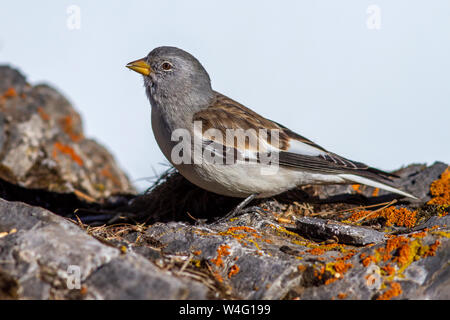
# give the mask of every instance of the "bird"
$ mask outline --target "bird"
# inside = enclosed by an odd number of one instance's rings
[[[217,194],[244,199],[228,217],[234,215],[256,198],[267,198],[304,185],[343,184],[361,184],[385,190],[406,197],[417,199],[414,195],[401,190],[395,186],[394,182],[397,176],[369,166],[360,162],[350,160],[327,150],[301,135],[274,121],[270,120],[212,88],[210,76],[203,66],[193,55],[179,48],[170,46],[162,46],[154,49],[145,57],[128,63],[126,67],[142,75],[146,94],[151,104],[151,124],[156,141],[163,154],[169,161],[186,179],[203,189]]]

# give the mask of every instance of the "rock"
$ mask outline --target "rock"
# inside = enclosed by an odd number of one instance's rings
[[[0,299],[66,299],[70,298],[97,299],[204,299],[208,291],[204,285],[188,279],[180,279],[166,271],[161,270],[148,260],[134,253],[125,253],[117,248],[104,244],[88,235],[75,224],[43,209],[16,202],[10,202],[0,199]],[[71,288],[69,284],[78,269],[81,288]]]
[[[62,193],[75,193],[90,201],[108,197],[114,194],[126,194],[135,192],[127,177],[117,165],[109,152],[93,140],[85,138],[83,133],[80,116],[60,93],[48,86],[42,85],[31,86],[18,71],[7,66],[0,66],[0,178],[14,184],[29,188],[40,189]]]
[[[296,219],[296,226],[299,234],[313,238],[326,240],[327,238],[335,238],[339,243],[355,245],[366,245],[372,243],[378,243],[386,241],[384,233],[366,227],[353,226],[343,223],[324,219],[307,217],[301,217]]]
[[[316,242],[303,237],[304,223],[301,228],[281,226],[270,214],[260,214],[254,212],[239,217],[231,222],[196,226],[192,226],[185,223],[158,223],[149,227],[146,234],[161,246],[164,255],[192,256],[192,265],[201,270],[202,261],[208,264],[221,284],[229,287],[231,296],[243,299],[278,299],[289,298],[312,299],[373,299],[380,298],[435,299],[447,297],[450,293],[448,273],[450,234],[440,231],[426,233],[423,238],[416,238],[414,233],[390,237],[387,241],[381,232],[369,231],[369,236],[364,237],[364,243],[369,242],[371,234],[376,234],[373,239],[380,244],[373,245],[347,245],[340,242]],[[390,287],[393,283],[399,286],[399,292],[389,293]],[[442,284],[436,284],[434,278],[439,278]],[[351,230],[359,228],[349,226]]]

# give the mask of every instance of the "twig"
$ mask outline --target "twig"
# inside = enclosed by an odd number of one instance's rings
[[[381,208],[378,209],[369,213],[356,221],[355,222],[355,223],[359,223],[375,213],[376,213],[390,206],[391,205],[395,204],[397,201],[397,199],[395,199],[393,200]]]
[[[87,201],[85,202],[92,203],[97,201],[92,197],[76,189],[73,190],[73,191],[76,196],[81,199]]]
[[[371,208],[389,204],[393,201],[389,201],[391,202],[387,202],[379,203],[375,204],[366,206],[360,206],[348,209],[345,209],[337,211],[333,211],[314,213],[310,214],[310,216],[324,215],[331,214],[337,214],[349,211],[349,213],[354,213],[350,211],[353,211],[358,210]]]
[[[187,259],[184,263],[181,268],[178,272],[178,273],[182,273],[187,266],[189,264],[193,257],[193,255],[191,252]]]

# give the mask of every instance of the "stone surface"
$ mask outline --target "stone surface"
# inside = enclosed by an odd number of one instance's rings
[[[0,299],[67,299],[71,298],[100,299],[206,299],[207,287],[188,279],[181,279],[167,271],[161,270],[148,260],[132,253],[125,253],[118,248],[104,244],[88,235],[74,223],[38,207],[32,207],[19,202],[10,202],[0,199]],[[68,283],[75,284],[73,277],[79,269],[81,288],[70,289]]]
[[[120,193],[133,193],[134,190],[125,174],[117,165],[109,152],[93,140],[84,137],[80,116],[63,96],[51,87],[44,85],[33,86],[27,83],[23,75],[18,71],[8,66],[0,66],[0,179],[29,188],[41,189],[63,193],[74,193],[88,195],[88,199],[96,200]]]
[[[326,240],[327,238],[334,237],[338,243],[357,245],[366,245],[372,243],[379,243],[385,241],[385,234],[367,227],[352,226],[347,224],[318,218],[304,217],[299,217],[296,221],[296,228],[300,234],[313,238]]]

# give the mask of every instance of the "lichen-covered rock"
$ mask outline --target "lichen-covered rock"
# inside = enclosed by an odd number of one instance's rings
[[[135,254],[104,244],[88,235],[75,224],[44,209],[17,202],[10,202],[0,199],[0,299],[123,299],[205,299],[208,291],[205,286],[189,279],[181,279],[167,271],[161,270],[148,260]]]
[[[128,179],[107,150],[92,140],[84,137],[80,117],[67,100],[62,95],[52,88],[45,85],[31,86],[18,71],[7,66],[0,66],[0,178],[15,184],[30,188],[43,189],[63,193],[75,192],[80,195],[86,195],[95,200],[119,193],[133,193],[134,190]]]
[[[231,222],[201,226],[193,226],[181,223],[156,224],[148,228],[146,235],[161,246],[163,254],[183,256],[190,261],[191,268],[202,270],[202,262],[209,265],[218,281],[225,287],[229,287],[231,296],[244,299],[280,299],[284,298],[317,299],[389,299],[393,298],[424,299],[446,299],[450,296],[449,277],[450,234],[448,228],[408,233],[396,236],[385,234],[378,245],[348,245],[332,241],[317,242],[304,237],[305,233],[293,226],[281,225],[268,214],[260,214],[253,212],[239,217]],[[450,217],[441,217],[443,222],[450,225]],[[343,229],[343,238],[348,235],[348,229]]]
[[[329,203],[311,205],[295,203],[286,207],[270,199],[259,203],[259,207],[248,207],[245,213],[228,221],[206,223],[199,220],[195,224],[184,222],[159,222],[149,225],[139,223],[92,227],[85,226],[78,220],[71,222],[40,208],[0,199],[0,294],[1,298],[120,299],[208,299],[212,298],[239,299],[448,299],[450,295],[449,279],[450,223],[449,206],[423,204],[419,207],[388,207],[390,215],[376,215],[387,207],[384,203],[365,207],[338,203],[334,209]],[[80,269],[80,288],[70,289],[68,284],[72,274],[68,272],[71,265]],[[411,220],[398,219],[406,213]]]

